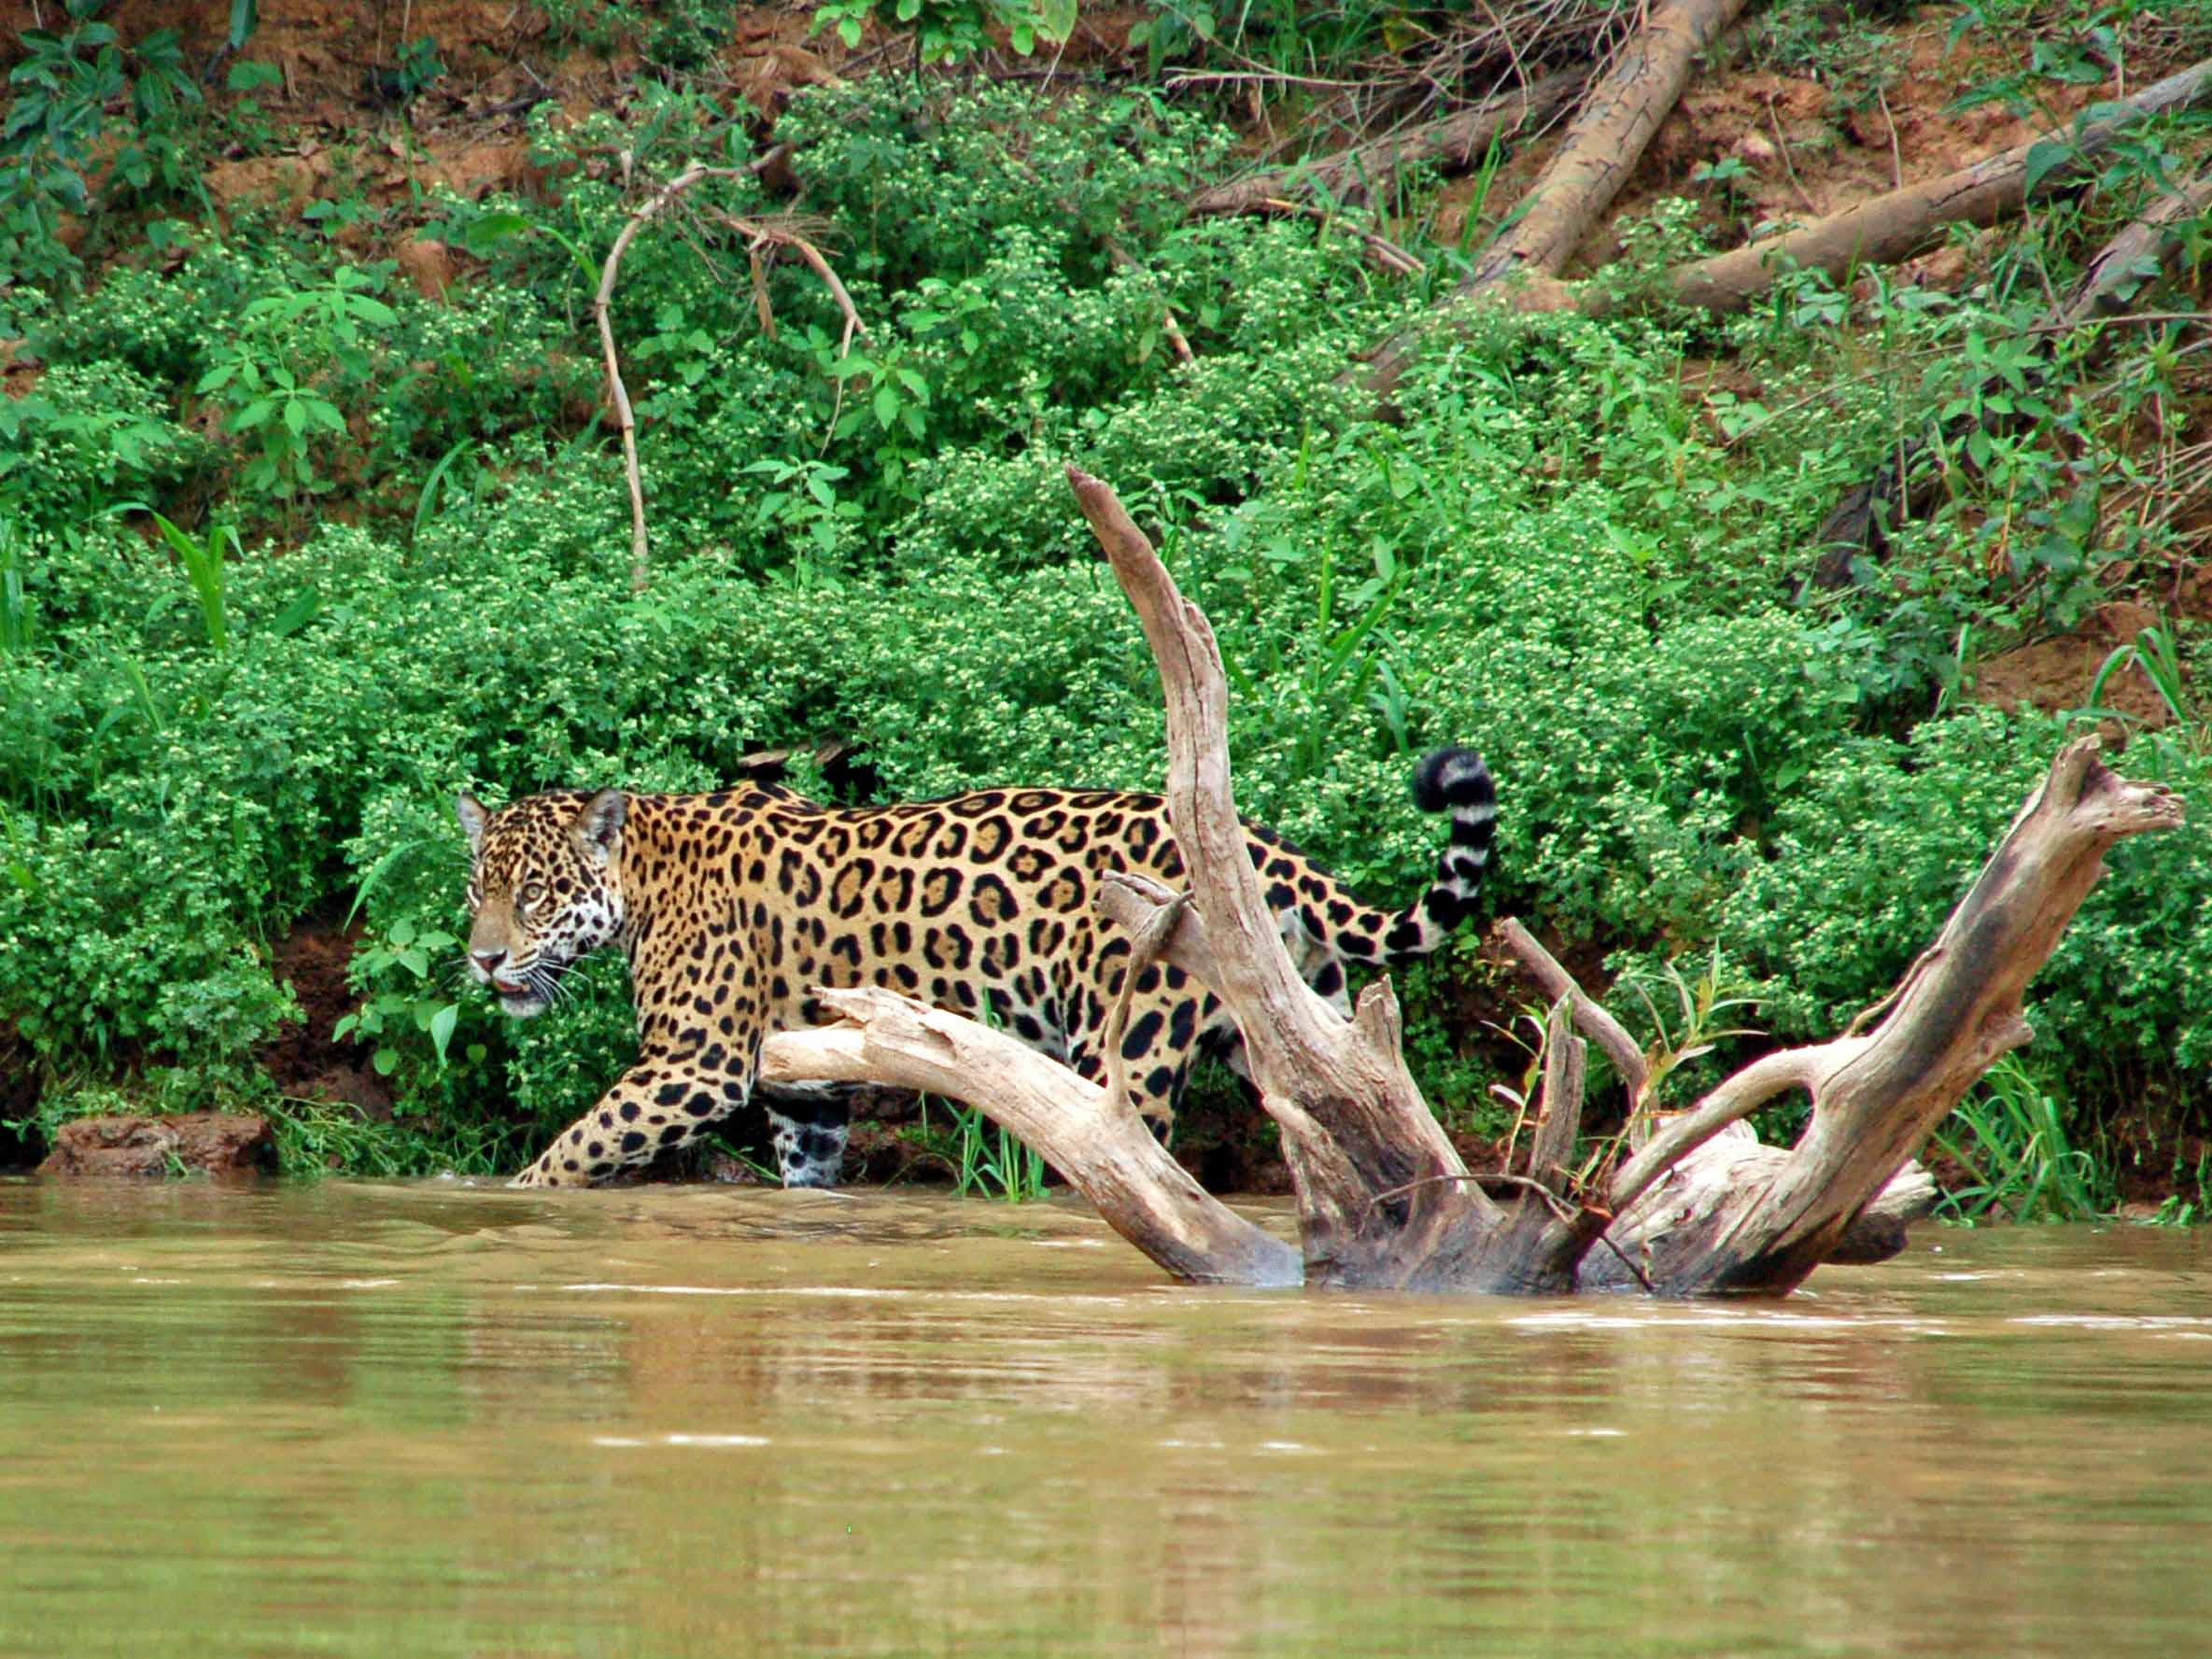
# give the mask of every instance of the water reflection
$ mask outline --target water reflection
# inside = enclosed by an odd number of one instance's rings
[[[2134,1230],[1946,1234],[1885,1269],[1824,1274],[1790,1302],[1728,1306],[1331,1298],[1174,1289],[1082,1213],[892,1196],[661,1190],[549,1198],[449,1185],[108,1188],[0,1182],[0,1652],[478,1654],[2126,1652],[2196,1651],[2211,1600],[2201,1569],[2212,1494],[2205,1244],[2194,1236]]]

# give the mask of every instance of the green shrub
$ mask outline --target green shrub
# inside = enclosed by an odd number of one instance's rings
[[[552,784],[705,788],[756,748],[848,738],[897,796],[1015,780],[1153,788],[1162,773],[1160,692],[1137,626],[1067,496],[1069,460],[1112,480],[1215,623],[1234,685],[1230,728],[1241,802],[1381,902],[1420,893],[1441,840],[1405,788],[1419,753],[1446,739],[1481,746],[1501,784],[1493,903],[1636,965],[1692,950],[1761,982],[1760,1022],[1785,1038],[1821,1033],[1880,993],[1927,940],[2063,736],[2058,722],[1963,706],[1965,630],[1994,625],[2004,585],[1937,533],[1901,537],[1885,583],[1796,604],[1810,528],[1895,429],[1892,394],[1835,374],[1859,327],[1805,284],[1728,335],[1768,378],[1764,400],[1686,391],[1685,356],[1716,324],[1493,315],[1424,354],[1379,419],[1344,371],[1422,297],[1374,281],[1351,239],[1304,220],[1183,223],[1180,201],[1222,164],[1225,131],[1144,95],[1040,104],[999,89],[923,104],[845,91],[801,98],[787,118],[813,236],[844,275],[867,328],[848,352],[824,285],[795,259],[765,274],[775,333],[763,328],[733,235],[710,215],[635,240],[615,299],[653,527],[650,584],[633,592],[622,461],[602,422],[588,286],[635,201],[596,152],[621,138],[648,179],[734,142],[708,100],[648,85],[632,132],[599,119],[537,140],[563,184],[557,202],[440,202],[441,230],[485,264],[444,306],[359,267],[312,228],[246,218],[165,272],[121,269],[46,319],[35,344],[54,366],[0,430],[0,1004],[54,1081],[51,1108],[192,1078],[255,1098],[257,1050],[295,1010],[270,964],[287,929],[359,909],[356,1034],[398,1097],[396,1123],[368,1128],[330,1108],[283,1105],[286,1159],[386,1172],[509,1168],[604,1087],[633,1042],[618,960],[598,961],[556,1014],[508,1023],[460,976],[460,787],[497,802]],[[2174,1084],[2212,1057],[2200,955],[2212,893],[2185,837],[2125,845],[2035,993],[2053,1091]],[[1457,1125],[1499,1128],[1481,1035],[1456,1028],[1473,953],[1465,940],[1402,979],[1416,1068]],[[254,421],[211,372],[249,359],[331,413]],[[1896,302],[1867,325],[1882,353],[1937,354],[1976,325]],[[2138,743],[2126,760],[2206,804],[2202,737]],[[758,214],[768,204],[750,178],[703,185],[693,207]],[[112,511],[137,499],[178,532],[152,541]],[[1171,306],[1197,361],[1162,346]],[[228,412],[228,446],[194,435]]]

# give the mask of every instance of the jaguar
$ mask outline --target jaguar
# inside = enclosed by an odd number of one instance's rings
[[[468,972],[512,1018],[535,1017],[561,996],[563,977],[588,952],[615,945],[627,958],[639,1044],[637,1061],[517,1178],[528,1187],[589,1185],[683,1145],[753,1099],[762,1043],[768,1033],[821,1023],[817,989],[877,985],[994,1024],[1092,1079],[1105,1073],[1104,1038],[1127,978],[1133,941],[1092,907],[1106,874],[1130,870],[1176,885],[1185,871],[1162,795],[1051,788],[984,789],[928,802],[855,808],[825,807],[777,783],[751,783],[702,794],[553,790],[491,810],[463,793],[456,811],[470,846]],[[1247,819],[1247,850],[1287,944],[1314,991],[1347,1009],[1346,963],[1382,964],[1432,952],[1472,910],[1489,857],[1496,812],[1493,779],[1478,753],[1454,745],[1429,755],[1413,779],[1418,807],[1451,815],[1448,840],[1428,891],[1401,911],[1371,908],[1273,831]],[[1219,1000],[1175,965],[1151,962],[1131,982],[1120,1051],[1147,1122],[1164,1137],[1194,1057],[1210,1050],[1237,1064],[1242,1045]],[[763,1090],[780,1177],[792,1188],[836,1184],[850,1126],[847,1094],[828,1086]]]

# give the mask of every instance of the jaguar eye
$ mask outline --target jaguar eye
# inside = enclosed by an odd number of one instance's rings
[[[468,886],[465,893],[465,900],[468,908],[472,911],[480,909],[483,902],[483,893],[481,887],[472,880]]]
[[[533,882],[523,885],[517,892],[518,902],[525,909],[536,907],[544,898],[544,890],[542,884]]]

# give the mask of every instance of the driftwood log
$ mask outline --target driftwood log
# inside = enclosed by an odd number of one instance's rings
[[[773,1036],[763,1056],[768,1079],[878,1080],[960,1096],[1031,1143],[1085,1193],[1115,1229],[1171,1273],[1191,1280],[1254,1285],[1556,1293],[1631,1286],[1667,1295],[1788,1292],[1822,1263],[1892,1254],[1929,1191],[1909,1162],[1932,1130],[1994,1059],[2029,1039],[2021,999],[2122,837],[2181,823],[2181,805],[2162,786],[2128,782],[2104,766],[2095,737],[2066,746],[1937,938],[1914,963],[1874,1030],[1762,1057],[1661,1126],[1610,1175],[1580,1189],[1572,1172],[1583,1107],[1584,1029],[1640,1093],[1641,1058],[1623,1028],[1538,950],[1514,952],[1552,998],[1543,1100],[1527,1175],[1481,1176],[1468,1171],[1408,1074],[1401,1052],[1399,1006],[1387,977],[1366,988],[1348,1020],[1301,980],[1267,907],[1234,808],[1226,742],[1227,685],[1215,639],[1107,485],[1070,468],[1077,498],[1143,623],[1167,700],[1168,808],[1191,886],[1180,894],[1134,877],[1108,879],[1100,907],[1133,936],[1130,974],[1148,959],[1170,961],[1213,989],[1235,1018],[1264,1109],[1277,1125],[1295,1189],[1299,1245],[1289,1246],[1206,1194],[1148,1137],[1116,1073],[1097,1086],[1000,1033],[886,992],[822,992],[843,1025]],[[1793,1149],[1744,1141],[1741,1119],[1787,1091],[1810,1095],[1810,1121]]]

